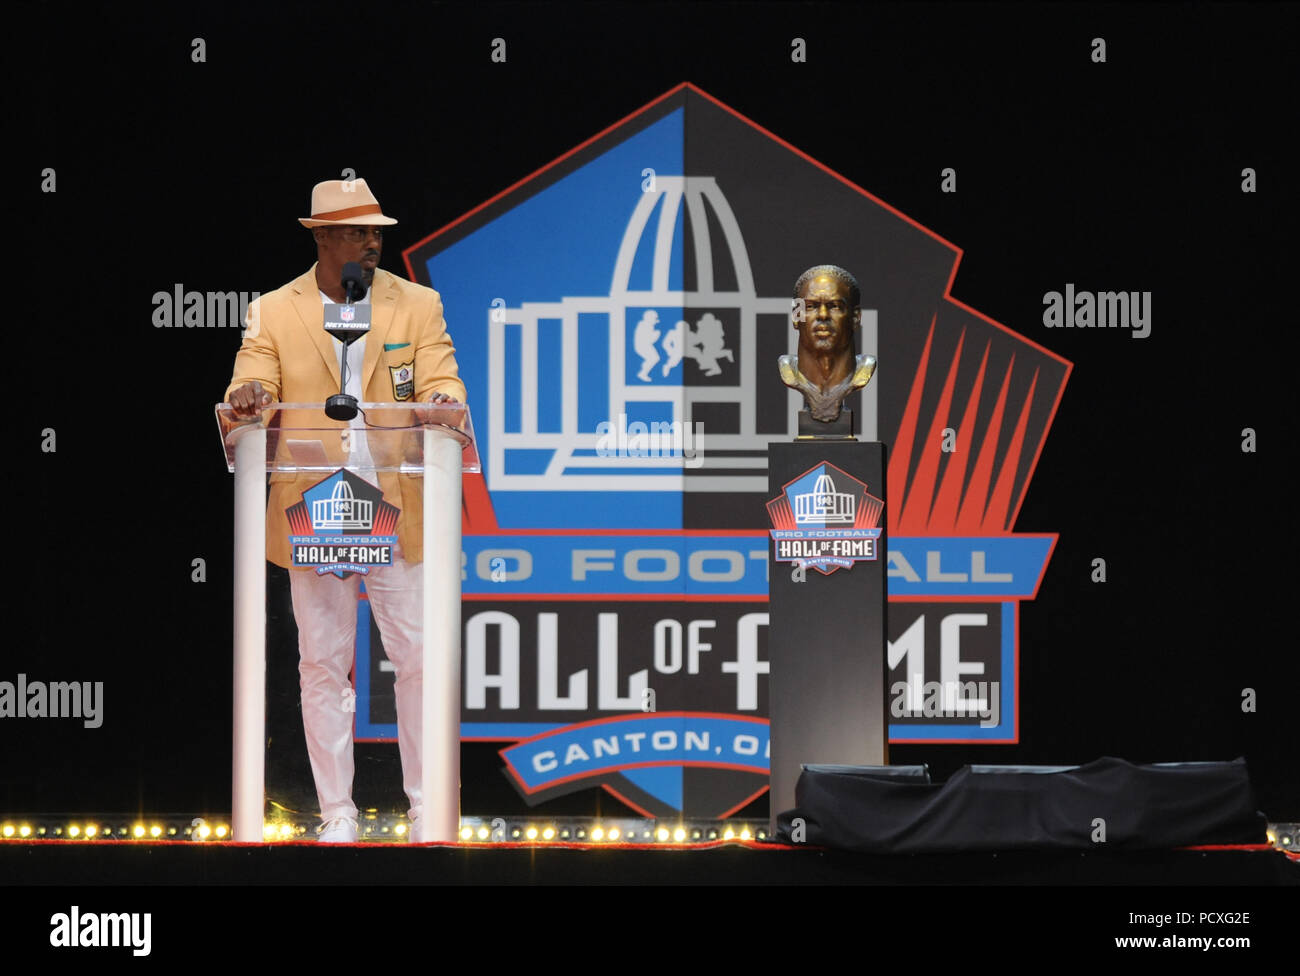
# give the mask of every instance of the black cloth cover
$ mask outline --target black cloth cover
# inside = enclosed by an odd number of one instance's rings
[[[872,853],[900,853],[1043,849],[1110,850],[1166,849],[1192,845],[1266,842],[1266,818],[1258,811],[1244,760],[1137,765],[1107,756],[1081,766],[965,766],[943,784],[932,783],[925,767],[804,766],[796,787],[796,808],[779,814],[776,841]]]

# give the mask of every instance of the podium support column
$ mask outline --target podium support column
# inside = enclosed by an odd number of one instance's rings
[[[426,428],[423,435],[424,476],[423,497],[423,589],[422,779],[423,801],[422,824],[423,842],[454,843],[459,840],[460,694],[461,649],[460,645],[462,449],[457,440],[438,431]]]
[[[262,842],[265,799],[265,719],[266,527],[266,429],[256,424],[241,434],[235,446],[234,555],[234,626],[232,836],[236,842]]]

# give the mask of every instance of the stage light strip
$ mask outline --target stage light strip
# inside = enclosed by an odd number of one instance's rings
[[[628,847],[662,847],[685,848],[731,843],[766,842],[769,830],[743,821],[697,821],[677,820],[666,823],[647,819],[554,818],[462,817],[458,839],[468,845]],[[185,842],[213,843],[228,842],[231,835],[228,818],[167,816],[135,818],[107,815],[77,818],[28,816],[0,817],[0,842],[23,843],[58,841],[106,843],[126,841],[136,843]],[[362,815],[359,841],[369,843],[405,843],[410,828],[404,816],[367,811]],[[316,820],[280,816],[264,823],[263,839],[266,844],[316,843]],[[1266,845],[1243,845],[1247,848],[1270,847],[1300,859],[1300,822],[1269,823]]]

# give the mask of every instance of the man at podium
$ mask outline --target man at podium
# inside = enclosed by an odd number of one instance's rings
[[[321,403],[340,390],[342,356],[347,355],[348,393],[361,402],[466,402],[438,292],[379,269],[384,227],[398,222],[385,214],[364,180],[324,181],[312,188],[310,217],[298,220],[312,231],[318,262],[303,275],[253,302],[225,398],[241,416],[255,416],[270,403]],[[354,768],[351,670],[354,658],[359,576],[338,577],[292,566],[287,509],[303,499],[301,492],[321,476],[274,475],[271,479],[267,521],[267,559],[289,570],[294,614],[299,634],[300,674],[305,735],[322,817],[319,841],[348,843],[357,839],[357,808],[351,797]],[[400,754],[413,841],[421,841],[422,549],[421,482],[401,474],[358,473],[382,489],[386,501],[400,509],[392,566],[372,566],[365,585],[387,655],[394,668]],[[347,346],[324,331],[324,306],[345,303],[342,269],[349,262],[360,263],[366,295],[354,304],[370,304],[370,332]],[[364,432],[353,432],[350,461],[361,466],[369,460]]]

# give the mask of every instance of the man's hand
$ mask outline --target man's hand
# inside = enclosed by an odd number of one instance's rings
[[[256,417],[262,408],[273,402],[273,396],[263,388],[259,381],[253,380],[231,392],[228,401],[232,406],[237,417],[246,418]]]
[[[427,403],[434,406],[443,406],[454,405],[460,403],[455,398],[447,394],[440,392],[435,392],[430,397]],[[429,423],[433,422],[432,412],[425,408],[417,407],[415,413],[417,421],[421,423]]]

